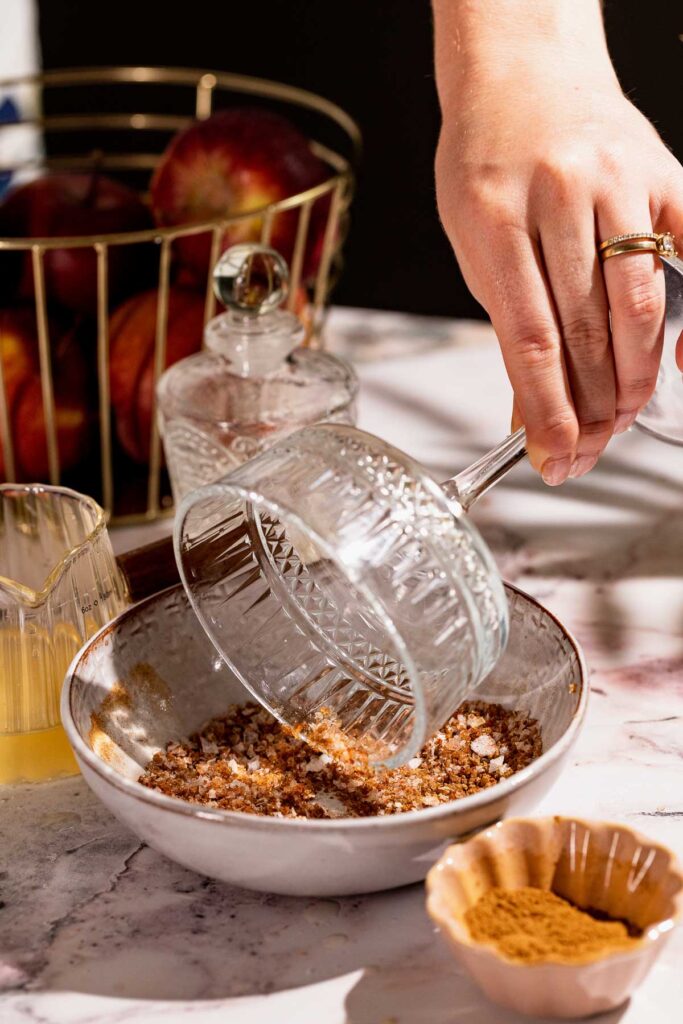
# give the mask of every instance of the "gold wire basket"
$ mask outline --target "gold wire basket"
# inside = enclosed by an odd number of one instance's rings
[[[211,232],[211,257],[204,289],[204,324],[216,313],[210,271],[221,251],[226,231],[248,220],[260,224],[260,242],[268,245],[276,218],[287,211],[298,212],[291,266],[290,307],[300,300],[302,285],[306,286],[310,344],[319,344],[325,306],[339,274],[361,138],[356,122],[338,106],[308,91],[265,80],[233,74],[186,69],[139,67],[56,70],[36,76],[2,81],[0,88],[35,89],[38,114],[13,124],[0,124],[1,132],[31,129],[40,134],[46,154],[11,164],[0,164],[0,172],[32,173],[100,168],[117,176],[151,175],[171,136],[196,119],[202,119],[243,97],[279,108],[297,120],[305,119],[312,150],[330,169],[329,178],[311,189],[246,213],[200,223],[122,233],[78,237],[14,238],[0,237],[0,253],[19,250],[31,255],[39,366],[50,484],[68,483],[96,496],[114,523],[152,520],[172,509],[154,406],[152,410],[148,467],[134,467],[117,451],[110,398],[109,358],[110,354],[108,280],[109,254],[113,247],[152,244],[158,248],[157,312],[152,374],[155,385],[165,366],[173,242],[182,237]],[[65,479],[60,467],[53,378],[54,356],[51,346],[44,260],[50,249],[92,248],[96,254],[97,280],[96,352],[99,467],[95,458]],[[320,258],[313,280],[301,281],[305,250],[312,209],[322,201],[326,209]],[[15,479],[15,436],[0,357],[0,427],[6,480]],[[53,102],[69,91],[70,103]]]

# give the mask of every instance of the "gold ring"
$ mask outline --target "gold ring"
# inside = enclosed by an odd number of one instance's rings
[[[674,235],[669,232],[660,233],[648,232],[637,232],[614,236],[602,242],[598,250],[600,258],[603,262],[614,256],[631,253],[653,252],[661,256],[672,257],[677,255]]]

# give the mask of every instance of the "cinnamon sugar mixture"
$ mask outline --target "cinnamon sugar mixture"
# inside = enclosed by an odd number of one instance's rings
[[[139,780],[145,786],[180,799],[226,810],[289,818],[322,818],[386,815],[433,806],[481,791],[525,767],[543,752],[538,723],[525,714],[482,702],[466,702],[414,759],[398,769],[373,769],[365,752],[353,744],[328,715],[320,714],[305,743],[296,731],[277,722],[268,712],[253,703],[229,708],[225,716],[213,720],[186,741],[169,743],[165,752],[156,753]]]

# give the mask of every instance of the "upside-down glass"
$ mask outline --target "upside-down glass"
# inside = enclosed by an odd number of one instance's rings
[[[127,602],[125,584],[115,562],[102,509],[92,499],[63,487],[9,484],[0,486],[0,783],[37,780],[78,771],[59,720],[59,690],[68,665],[84,641],[123,609]]]
[[[442,488],[416,461],[374,436],[344,425],[324,424],[299,431],[220,480],[189,495],[180,506],[175,529],[176,557],[192,606],[217,649],[250,691],[281,720],[305,727],[323,708],[335,716],[344,731],[366,744],[373,759],[394,766],[410,759],[494,665],[505,647],[509,622],[502,583],[489,551],[463,510],[525,453],[521,431]]]

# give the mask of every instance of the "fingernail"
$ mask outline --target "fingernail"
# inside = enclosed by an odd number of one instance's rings
[[[547,459],[543,465],[542,470],[542,477],[545,483],[550,486],[556,486],[564,482],[568,477],[572,464],[572,460],[568,457],[553,459]]]
[[[598,456],[589,456],[578,456],[572,464],[569,477],[573,479],[580,477],[590,471],[596,464],[598,460]]]
[[[637,416],[637,412],[622,412],[617,414],[615,422],[614,433],[617,434],[621,434],[630,428],[634,423]]]

